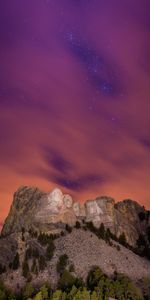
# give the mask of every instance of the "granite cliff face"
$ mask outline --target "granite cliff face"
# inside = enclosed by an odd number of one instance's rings
[[[2,235],[5,236],[15,232],[21,231],[23,227],[27,230],[31,228],[41,231],[47,232],[58,231],[62,230],[65,226],[65,224],[69,224],[70,226],[74,226],[77,220],[78,221],[92,222],[95,227],[99,227],[102,222],[107,227],[117,236],[124,232],[128,243],[132,245],[135,245],[137,239],[141,233],[143,233],[150,224],[150,214],[136,202],[129,200],[125,200],[119,203],[115,204],[115,200],[110,197],[98,197],[94,200],[89,200],[82,204],[73,201],[72,197],[67,194],[63,194],[60,189],[56,188],[49,194],[44,193],[36,188],[26,187],[21,187],[14,195],[13,202],[8,216],[4,224],[2,231]]]

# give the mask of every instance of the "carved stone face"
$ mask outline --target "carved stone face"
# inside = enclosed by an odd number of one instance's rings
[[[50,211],[51,209],[52,214],[53,212],[55,213],[59,213],[59,212],[64,205],[63,200],[63,194],[60,189],[57,188],[55,189],[47,196],[48,202],[48,207],[47,207]]]
[[[83,204],[82,204],[75,202],[73,205],[73,209],[76,216],[77,217],[86,217],[85,205]]]
[[[65,194],[63,198],[63,202],[64,202],[66,208],[71,208],[73,204],[73,200],[71,196],[69,194]]]
[[[76,202],[76,203],[73,204],[73,208],[74,212],[77,217],[80,216],[80,204]]]

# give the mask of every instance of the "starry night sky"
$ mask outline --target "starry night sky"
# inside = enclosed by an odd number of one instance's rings
[[[12,0],[0,0],[0,7],[0,114],[0,222],[2,223],[7,213],[12,200],[12,193],[21,185],[34,185],[48,192],[55,186],[61,187],[64,192],[71,193],[76,200],[81,201],[100,195],[110,195],[118,201],[127,198],[135,199],[150,209],[150,0],[144,0]]]

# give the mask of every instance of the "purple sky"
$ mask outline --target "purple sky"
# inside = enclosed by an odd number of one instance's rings
[[[0,164],[1,168],[0,177],[0,221],[3,222],[12,200],[12,193],[21,185],[35,185],[46,191],[50,191],[55,186],[59,186],[64,191],[72,194],[76,200],[82,201],[100,195],[110,195],[118,201],[127,198],[131,198],[150,208],[150,194],[149,190],[150,174],[150,0],[15,0],[1,0],[0,5],[0,60],[1,64],[0,73]]]

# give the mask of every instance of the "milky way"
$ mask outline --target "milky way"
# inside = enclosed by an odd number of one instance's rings
[[[81,201],[101,195],[110,195],[118,201],[127,198],[135,199],[150,209],[150,192],[149,188],[150,172],[150,4],[149,0],[30,0],[1,0],[0,5],[0,60],[1,64],[0,79],[0,163],[1,167],[0,178],[0,222],[2,223],[7,213],[12,200],[12,193],[21,185],[35,185],[48,192],[55,186],[59,186],[65,192],[72,194],[76,200]]]

